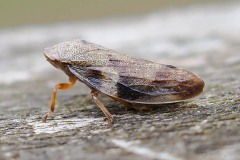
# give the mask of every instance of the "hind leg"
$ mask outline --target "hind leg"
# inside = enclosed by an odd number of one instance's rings
[[[98,92],[96,90],[92,90],[91,95],[93,99],[97,105],[101,110],[107,118],[108,120],[108,127],[112,127],[113,123],[114,123],[114,119],[112,115],[111,114],[99,99],[98,96]]]

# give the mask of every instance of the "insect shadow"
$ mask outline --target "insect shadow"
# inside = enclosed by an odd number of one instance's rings
[[[120,103],[115,101],[108,97],[104,96],[102,96],[101,99],[103,99],[105,103],[108,107],[107,107],[111,112],[115,113],[115,115],[119,116],[129,114],[143,115],[156,114],[172,113],[174,114],[176,112],[183,112],[186,110],[193,108],[198,108],[199,106],[193,103],[189,102],[180,102],[165,104],[134,104],[131,106],[126,106]],[[98,109],[92,101],[88,101],[86,105],[91,105],[94,107],[84,109],[79,112],[84,112],[84,114],[98,117],[102,117],[103,116],[101,111],[99,110]]]

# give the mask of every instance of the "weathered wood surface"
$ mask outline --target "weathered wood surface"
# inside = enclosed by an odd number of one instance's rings
[[[93,35],[88,34],[95,26],[89,29],[81,27],[81,33],[77,36],[92,40],[96,35],[98,43],[115,49],[138,54],[137,56],[154,60],[163,63],[168,63],[185,68],[199,75],[205,80],[206,86],[203,94],[198,98],[186,103],[164,105],[158,106],[147,112],[140,112],[132,110],[128,110],[123,106],[105,97],[101,98],[115,118],[116,122],[113,128],[107,129],[103,114],[90,98],[88,89],[83,84],[79,84],[71,90],[59,92],[56,111],[46,124],[41,123],[42,116],[48,111],[51,94],[54,84],[68,80],[63,73],[52,68],[44,59],[42,52],[44,47],[64,40],[76,37],[73,33],[76,29],[65,33],[70,36],[60,36],[54,31],[54,27],[49,29],[53,31],[50,38],[40,38],[41,32],[48,33],[49,28],[31,29],[32,37],[24,38],[17,44],[10,43],[6,35],[11,36],[16,39],[23,34],[24,28],[13,35],[12,30],[1,33],[0,40],[10,47],[1,50],[0,69],[1,76],[0,93],[0,159],[124,159],[177,159],[240,159],[240,35],[236,28],[240,28],[239,11],[237,5],[221,6],[206,6],[183,8],[175,11],[178,16],[176,17],[166,10],[151,17],[165,19],[152,26],[152,30],[145,31],[149,23],[146,17],[140,24],[137,20],[134,24],[124,20],[123,25],[130,23],[129,28],[115,36],[122,37],[117,40],[111,40],[110,34],[118,32],[119,23],[107,29],[103,26]],[[132,37],[136,37],[141,29],[144,30],[138,39],[120,36],[130,32]],[[160,33],[151,33],[155,31],[157,26]],[[184,24],[176,19],[184,19]],[[65,30],[57,27],[59,32]],[[107,36],[102,38],[102,33]],[[174,26],[178,22],[180,26]],[[204,11],[205,15],[201,15]]]

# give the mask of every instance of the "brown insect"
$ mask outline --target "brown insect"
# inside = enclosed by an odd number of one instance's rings
[[[204,81],[192,73],[188,71],[169,65],[160,64],[146,60],[131,57],[113,50],[105,48],[99,45],[82,40],[73,40],[75,41],[65,42],[45,49],[44,53],[48,61],[54,66],[64,71],[69,77],[70,83],[61,83],[56,85],[52,95],[50,111],[46,115],[43,120],[44,123],[54,110],[57,91],[59,89],[63,90],[71,88],[76,82],[78,80],[84,83],[92,90],[91,93],[92,98],[108,119],[109,127],[114,123],[114,118],[99,99],[97,94],[102,93],[123,104],[129,106],[139,104],[155,104],[174,103],[192,98],[198,95],[203,91],[204,85]]]

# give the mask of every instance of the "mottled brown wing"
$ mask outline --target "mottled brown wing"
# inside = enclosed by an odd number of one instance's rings
[[[110,50],[98,50],[100,51],[95,51],[91,54],[99,55],[95,57],[105,57],[103,58],[96,58],[92,57],[91,61],[87,61],[84,63],[76,61],[68,65],[69,70],[77,77],[91,88],[93,88],[111,97],[120,99],[128,102],[135,103],[157,104],[166,103],[170,103],[179,101],[191,98],[195,96],[201,92],[203,87],[199,85],[198,77],[187,71],[168,65],[164,65],[152,62],[123,55],[114,51]]]

